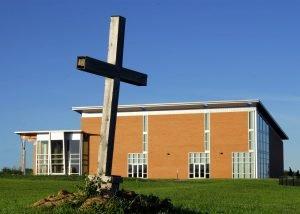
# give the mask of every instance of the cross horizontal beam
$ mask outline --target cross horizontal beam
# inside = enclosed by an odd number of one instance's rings
[[[147,75],[133,70],[128,69],[118,66],[105,62],[86,56],[78,56],[77,59],[77,69],[83,71],[97,75],[98,75],[114,79],[119,77],[120,81],[139,86],[146,86],[147,84]]]

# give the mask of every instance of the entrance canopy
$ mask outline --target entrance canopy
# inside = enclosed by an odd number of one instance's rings
[[[37,135],[45,134],[56,133],[60,132],[61,133],[84,133],[80,130],[43,130],[39,131],[17,131],[13,133],[20,135],[19,136],[22,138],[27,141],[33,142],[37,139]]]
[[[20,137],[22,145],[21,158],[21,168],[25,173],[26,153],[26,143],[33,143],[33,170],[34,174],[41,175],[68,175],[74,174],[81,175],[83,172],[82,166],[83,156],[83,132],[80,130],[51,130],[47,131],[16,131],[15,134],[18,134]]]

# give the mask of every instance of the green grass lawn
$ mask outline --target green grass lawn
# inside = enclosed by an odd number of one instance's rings
[[[171,181],[125,180],[122,186],[124,189],[131,190],[144,194],[152,194],[157,195],[162,198],[170,198],[175,206],[182,206],[197,212],[220,213],[300,213],[300,187],[293,187],[279,186],[277,180],[221,180]],[[25,207],[36,201],[51,194],[55,194],[59,189],[66,189],[73,192],[77,186],[83,182],[82,178],[52,177],[0,177],[0,213],[29,213],[35,211]]]

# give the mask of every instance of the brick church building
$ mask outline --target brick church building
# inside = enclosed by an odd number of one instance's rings
[[[223,101],[180,103],[147,104],[135,105],[120,105],[118,109],[117,125],[114,150],[112,174],[127,177],[131,177],[155,179],[196,179],[219,178],[262,178],[277,177],[282,175],[284,167],[283,154],[283,141],[289,138],[268,111],[259,100],[241,100],[239,101]],[[81,130],[33,131],[19,131],[15,133],[21,136],[23,148],[25,154],[25,142],[33,143],[33,170],[36,175],[95,174],[97,170],[98,147],[100,140],[100,132],[102,107],[97,106],[89,106],[85,107],[75,107],[71,109],[81,115]]]

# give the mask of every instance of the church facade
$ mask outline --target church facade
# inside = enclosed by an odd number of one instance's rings
[[[113,159],[112,174],[127,177],[134,177],[147,179],[196,179],[219,178],[261,178],[278,177],[282,175],[284,166],[283,155],[283,141],[289,138],[259,100],[242,100],[240,101],[225,101],[182,103],[146,104],[136,105],[119,105]],[[102,107],[96,106],[88,106],[86,107],[75,107],[71,109],[81,115],[81,130],[35,131],[29,132],[24,131],[16,132],[25,141],[34,143],[33,162],[34,174],[96,174],[102,112]]]

